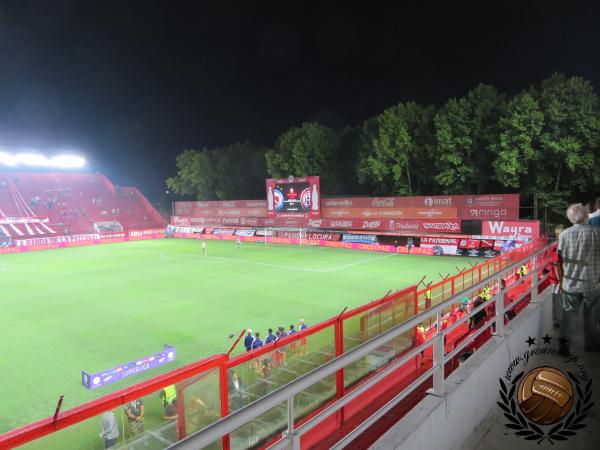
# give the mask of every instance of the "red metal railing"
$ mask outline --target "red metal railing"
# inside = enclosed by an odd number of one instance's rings
[[[546,240],[539,240],[495,258],[418,292],[415,285],[364,305],[255,350],[230,358],[226,355],[216,355],[63,412],[55,418],[51,417],[14,430],[0,436],[0,449],[10,448],[38,440],[41,448],[52,448],[51,434],[93,419],[97,430],[99,415],[142,397],[155,394],[165,387],[176,384],[179,414],[173,439],[178,440],[248,404],[309,371],[416,315],[423,305],[427,307],[450,296],[513,263],[543,246]],[[414,329],[376,353],[336,373],[335,377],[315,390],[299,397],[296,420],[299,424],[316,414],[333,401],[345,395],[386,367],[390,361],[415,346],[416,338]],[[417,360],[399,368],[395,377],[353,400],[340,411],[333,420],[324,423],[322,429],[330,433],[342,432],[345,423],[360,420],[361,414],[377,406],[376,397],[387,398],[400,391],[407,381],[416,379],[421,372]],[[216,444],[215,448],[230,449],[230,439],[243,439],[250,435],[257,440],[256,445],[266,444],[278,438],[282,430],[277,410],[265,419],[271,428],[263,426],[260,432],[252,428],[237,431]],[[231,386],[234,370],[245,385],[241,396]],[[322,433],[302,437],[302,445],[310,447]],[[432,292],[431,298],[425,295],[428,288]]]

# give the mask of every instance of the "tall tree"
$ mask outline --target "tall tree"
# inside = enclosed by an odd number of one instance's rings
[[[535,186],[535,168],[542,155],[540,149],[541,132],[544,124],[544,117],[534,93],[526,91],[515,96],[507,105],[505,113],[499,120],[499,141],[493,148],[495,155],[493,166],[495,177],[503,187],[512,188],[520,188],[523,193],[531,194]]]
[[[437,143],[437,150],[435,159],[438,172],[435,178],[442,191],[446,193],[479,193],[489,188],[489,182],[492,171],[490,155],[494,146],[498,141],[498,121],[505,107],[505,99],[503,94],[498,93],[494,87],[487,85],[480,85],[470,91],[465,97],[458,99],[450,99],[438,113],[435,118],[435,124]]]
[[[600,163],[599,145],[600,141],[600,130],[599,101],[589,81],[579,77],[566,78],[563,74],[556,74],[542,82],[539,91],[539,102],[544,115],[544,124],[540,144],[543,155],[542,163],[549,173],[546,182],[540,187],[547,191],[558,192],[565,189],[580,193],[600,189],[600,181],[597,171],[591,169]]]
[[[197,199],[208,200],[212,200],[216,198],[216,193],[214,187],[216,176],[213,161],[210,150],[206,149],[200,150],[194,150],[188,149],[179,154],[176,159],[176,163],[178,170],[177,175],[166,180],[167,187],[175,193],[183,195],[190,195]]]
[[[266,152],[266,164],[269,175],[276,177],[284,177],[289,175],[302,176],[319,175],[322,179],[325,192],[335,191],[340,179],[340,174],[335,158],[338,147],[339,137],[332,129],[313,122],[308,122],[299,127],[293,127],[280,135],[277,139],[273,147]]]
[[[177,157],[178,172],[176,177],[167,179],[167,186],[177,194],[190,195],[199,200],[222,200],[247,198],[261,198],[264,194],[264,181],[266,177],[266,171],[264,159],[265,150],[257,148],[248,142],[242,142],[219,148],[197,150],[186,150]]]
[[[384,195],[394,194],[399,195],[418,193],[428,182],[430,178],[427,166],[432,146],[432,108],[425,108],[412,102],[398,104],[387,109],[380,115],[366,122],[363,127],[363,146],[357,167],[358,182],[372,187],[373,193]]]

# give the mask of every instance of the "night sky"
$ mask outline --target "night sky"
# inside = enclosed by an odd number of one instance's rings
[[[116,183],[137,185],[155,201],[165,189],[164,178],[175,174],[175,156],[184,148],[214,147],[248,139],[256,144],[270,146],[280,131],[313,119],[337,129],[358,124],[398,101],[442,104],[449,97],[462,95],[482,81],[512,94],[557,72],[586,77],[600,88],[600,31],[597,7],[569,2],[553,8],[545,2],[504,4],[483,2],[460,6],[456,1],[439,7],[432,2],[419,2],[418,8],[403,2],[364,2],[352,8],[346,1],[324,6],[324,2],[231,2],[125,1],[116,2],[15,0],[0,2],[0,148],[9,150],[30,146],[51,154],[64,148],[80,151],[89,159],[91,170],[107,173]]]

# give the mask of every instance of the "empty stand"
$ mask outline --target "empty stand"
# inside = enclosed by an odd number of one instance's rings
[[[1,172],[0,177],[0,224],[2,232],[16,239],[37,236],[88,233],[95,233],[94,222],[118,222],[124,230],[162,227],[166,225],[165,221],[140,191],[133,187],[118,187],[111,183],[106,176],[98,174],[61,173]]]

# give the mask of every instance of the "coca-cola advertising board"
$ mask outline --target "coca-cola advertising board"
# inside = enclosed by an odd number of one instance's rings
[[[539,221],[513,221],[491,220],[482,221],[482,235],[486,237],[496,237],[511,238],[515,240],[530,240],[540,236],[540,228]]]
[[[309,176],[305,177],[291,177],[283,179],[266,179],[267,213],[269,217],[289,217],[318,219],[321,215],[320,206],[320,184],[318,176]]]
[[[442,208],[451,207],[457,208],[457,218],[466,219],[486,219],[497,218],[513,220],[519,218],[519,194],[487,194],[483,195],[465,195],[431,196],[383,197],[331,198],[323,199],[322,209],[331,208],[366,208],[389,209],[412,207]]]

